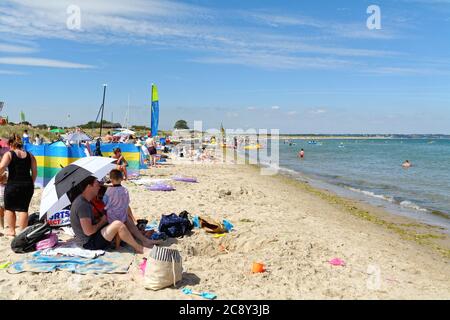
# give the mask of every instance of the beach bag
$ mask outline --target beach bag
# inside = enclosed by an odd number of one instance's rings
[[[11,245],[11,249],[16,253],[25,253],[35,251],[36,247],[36,243],[44,239],[46,235],[48,235],[51,231],[50,226],[46,223],[38,223],[33,225],[26,228],[12,240]]]
[[[190,219],[189,220],[189,215],[190,213],[185,210],[183,211],[179,214],[179,218],[180,217],[184,219],[187,220],[186,225],[187,223],[187,228],[190,232],[194,227],[194,226]]]
[[[164,233],[168,236],[174,238],[183,236],[188,233],[192,230],[192,225],[188,218],[178,216],[174,213],[168,215],[162,215],[159,226],[159,231]]]
[[[218,222],[211,218],[206,216],[199,216],[198,219],[199,224],[201,228],[204,228],[206,232],[213,233],[223,233],[227,232],[226,228],[224,227],[223,223]]]
[[[175,287],[177,282],[182,279],[182,259],[180,253],[176,250],[163,247],[154,246],[150,252],[149,256],[147,259],[144,276],[144,288],[152,290],[159,290],[173,285]]]
[[[43,240],[39,241],[36,245],[36,250],[41,250],[53,248],[58,242],[58,237],[56,233],[50,233],[50,234],[46,236]]]

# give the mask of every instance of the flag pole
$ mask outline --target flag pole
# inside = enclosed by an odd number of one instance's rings
[[[103,117],[104,106],[105,100],[105,96],[107,84],[104,84],[103,87],[104,88],[103,95],[103,100],[101,108],[101,112],[100,127],[100,138],[102,135]]]
[[[152,129],[151,125],[152,127],[153,111],[153,89],[154,83],[152,83],[151,86],[151,118],[150,129],[149,136],[152,137]]]

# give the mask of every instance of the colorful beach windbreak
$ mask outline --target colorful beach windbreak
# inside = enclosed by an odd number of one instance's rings
[[[40,187],[45,187],[50,180],[64,167],[82,157],[86,157],[86,147],[82,145],[72,145],[69,147],[62,142],[58,142],[51,144],[38,145],[26,144],[25,147],[26,151],[30,152],[35,156],[37,163],[37,170],[38,172],[36,182],[35,184]],[[115,147],[119,147],[128,163],[127,171],[129,176],[133,175],[138,176],[140,167],[141,152],[140,148],[132,144],[126,144],[113,143],[109,144],[101,144],[101,151],[104,157],[109,157],[113,155],[113,150]],[[91,151],[93,154],[96,145],[91,145]]]
[[[158,132],[159,120],[159,102],[157,89],[156,85],[152,84],[151,103],[151,135],[152,137],[157,136]]]

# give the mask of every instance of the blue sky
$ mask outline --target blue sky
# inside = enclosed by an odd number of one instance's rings
[[[203,129],[218,128],[222,121],[226,128],[256,128],[279,129],[283,133],[450,133],[450,0],[328,1],[266,1],[262,0],[228,1],[63,0],[57,1],[3,0],[0,4],[0,100],[7,103],[1,115],[8,115],[11,121],[18,121],[21,109],[25,112],[27,120],[34,124],[47,123],[62,125],[74,125],[94,120],[101,102],[103,83],[108,83],[105,118],[123,123],[130,95],[130,123],[135,124],[150,124],[150,83],[158,84],[161,111],[160,128],[169,130],[177,119],[203,120]],[[381,30],[370,30],[365,23],[371,14],[367,12],[368,5],[378,5],[381,11]],[[67,28],[69,5],[76,5],[80,10],[80,29]]]

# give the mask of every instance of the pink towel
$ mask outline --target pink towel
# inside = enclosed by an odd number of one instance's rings
[[[46,238],[40,241],[36,244],[36,249],[38,250],[42,250],[51,248],[55,246],[58,242],[58,238],[57,234],[53,233],[47,235]]]

